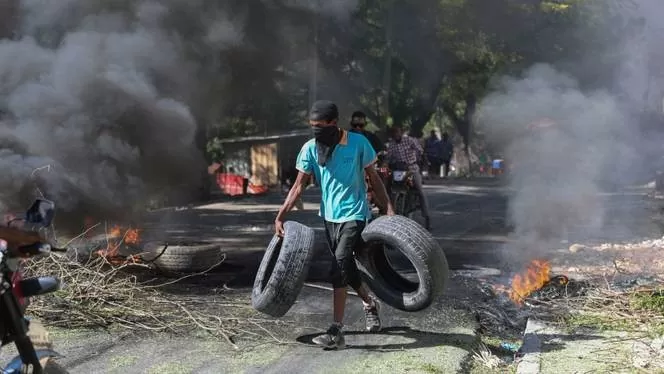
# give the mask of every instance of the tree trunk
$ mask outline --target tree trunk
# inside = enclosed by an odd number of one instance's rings
[[[381,130],[387,126],[387,122],[390,115],[390,107],[389,103],[391,88],[392,62],[392,36],[394,13],[394,2],[390,1],[388,5],[385,27],[385,34],[386,48],[384,66],[384,72],[382,86],[382,109],[384,121],[381,124]]]
[[[317,14],[315,14],[313,22],[313,38],[311,50],[310,61],[309,93],[309,109],[317,99],[318,75],[318,69],[319,59],[318,55],[319,33],[319,23]]]

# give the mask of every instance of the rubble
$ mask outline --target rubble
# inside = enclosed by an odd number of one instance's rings
[[[569,247],[569,251],[573,253],[577,253],[584,250],[588,249],[588,247],[584,245],[580,244],[573,244]]]

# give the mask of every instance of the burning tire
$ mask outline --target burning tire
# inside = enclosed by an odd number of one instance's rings
[[[289,221],[284,224],[285,233],[283,238],[275,235],[269,244],[257,273],[252,292],[252,305],[256,310],[274,317],[281,317],[292,307],[302,288],[307,275],[314,251],[314,230],[297,222]]]
[[[425,309],[444,291],[448,277],[449,270],[446,258],[444,253],[433,236],[417,223],[405,217],[397,215],[393,216],[382,216],[374,220],[363,230],[362,237],[367,243],[366,250],[357,256],[358,267],[367,285],[379,299],[397,309],[413,312]],[[387,253],[389,249],[401,252],[413,266],[416,273],[417,281],[408,279],[398,272],[390,262]]]
[[[158,269],[169,272],[201,272],[209,269],[223,260],[224,255],[219,244],[203,243],[188,245],[169,245],[164,252],[160,255],[159,254],[160,249],[157,249],[155,255],[159,255],[154,260],[154,264]]]

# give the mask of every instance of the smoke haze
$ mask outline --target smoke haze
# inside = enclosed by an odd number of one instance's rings
[[[240,48],[259,49],[290,36],[282,33],[282,28],[270,31],[272,39],[263,40],[252,34],[252,22],[265,23],[264,19],[249,20],[249,6],[240,1],[218,3],[204,0],[186,1],[164,1],[24,0],[12,2],[14,13],[2,17],[14,21],[15,27],[0,40],[0,139],[0,210],[24,209],[39,191],[55,201],[60,210],[79,218],[78,222],[58,222],[59,226],[79,227],[85,217],[126,219],[152,194],[161,191],[177,192],[189,196],[196,192],[206,165],[197,143],[197,134],[211,108],[220,111],[226,109],[224,95],[240,95],[237,84],[227,92],[212,91],[210,81],[223,84],[234,72],[224,68],[224,52]],[[320,9],[335,17],[343,17],[357,5],[357,1],[337,1]],[[312,1],[293,0],[289,6],[301,11],[314,9]],[[267,50],[271,58],[280,58],[277,44],[276,51]]]
[[[623,35],[612,47],[624,48],[620,67],[611,80],[594,84],[594,88],[582,87],[578,80],[552,64],[536,64],[520,76],[503,77],[495,81],[492,92],[482,100],[477,120],[492,140],[504,146],[504,158],[514,167],[509,178],[510,193],[508,215],[518,244],[508,250],[510,259],[519,258],[518,250],[529,252],[524,260],[543,255],[547,246],[556,245],[580,232],[589,239],[605,228],[607,198],[602,198],[601,193],[609,191],[618,186],[640,181],[653,170],[646,157],[661,140],[661,133],[655,141],[650,133],[647,139],[641,131],[641,114],[648,104],[648,93],[661,99],[661,95],[650,90],[648,86],[652,78],[646,62],[652,55],[654,45],[647,44],[643,40],[654,39],[652,32],[660,27],[652,27],[631,35]],[[664,24],[660,15],[664,15],[664,3],[643,1],[640,8],[632,10],[632,14],[622,14],[630,22],[647,15],[650,26]],[[529,124],[556,123],[533,130],[528,129]],[[595,56],[596,69],[602,69],[600,56]]]

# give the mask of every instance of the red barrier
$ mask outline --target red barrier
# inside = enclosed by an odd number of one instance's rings
[[[245,178],[239,175],[232,174],[226,173],[218,173],[217,176],[217,183],[222,191],[227,195],[234,196],[243,195],[245,191],[243,187],[244,185]]]

